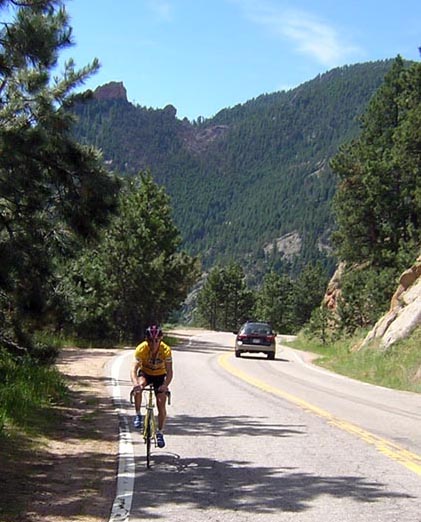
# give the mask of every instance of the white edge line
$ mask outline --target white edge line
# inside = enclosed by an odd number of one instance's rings
[[[118,377],[123,359],[127,354],[125,353],[115,359],[112,365],[111,371],[112,385],[112,395],[119,417],[120,422],[119,427],[119,462],[117,480],[117,489],[115,498],[110,515],[109,522],[123,521],[127,522],[129,519],[133,496],[135,472],[135,464],[133,444],[129,424],[127,418],[127,412],[123,405]]]

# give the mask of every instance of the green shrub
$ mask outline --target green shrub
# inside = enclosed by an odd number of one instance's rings
[[[66,397],[67,389],[62,377],[56,369],[45,364],[39,364],[32,358],[27,356],[18,360],[14,359],[3,350],[0,354],[0,429],[4,430],[6,424],[16,425],[24,428],[30,426],[36,428],[42,426],[43,420],[39,414],[41,410],[48,409],[51,404],[61,401]]]

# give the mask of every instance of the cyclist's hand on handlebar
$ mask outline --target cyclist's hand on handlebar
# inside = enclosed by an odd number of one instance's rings
[[[168,386],[164,384],[163,384],[158,388],[158,392],[164,393],[169,391],[168,388]]]
[[[141,385],[137,385],[133,387],[132,392],[133,393],[135,394],[140,393],[142,392],[143,388]]]

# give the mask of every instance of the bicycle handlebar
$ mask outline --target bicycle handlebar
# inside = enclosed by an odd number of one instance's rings
[[[130,393],[130,402],[132,405],[134,401],[133,398],[137,391],[134,390],[137,388],[141,388],[139,385],[134,387],[133,387]],[[143,391],[155,391],[154,388],[153,384],[149,384],[142,388],[139,392]],[[172,404],[171,403],[171,392],[172,391],[168,390],[165,392],[161,392],[157,391],[156,393],[164,393],[167,395],[168,399],[168,405]]]

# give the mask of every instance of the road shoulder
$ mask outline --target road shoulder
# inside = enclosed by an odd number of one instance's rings
[[[13,503],[17,501],[26,506],[24,514],[11,514],[7,520],[11,522],[64,522],[70,520],[78,522],[108,522],[115,494],[118,459],[118,418],[107,388],[108,381],[105,375],[105,366],[117,354],[119,350],[64,348],[56,365],[69,386],[69,399],[65,405],[53,407],[53,412],[60,420],[48,436],[34,441],[22,440],[18,448],[11,448],[8,455],[5,450],[2,460],[8,469],[7,478],[1,481],[2,501]]]

